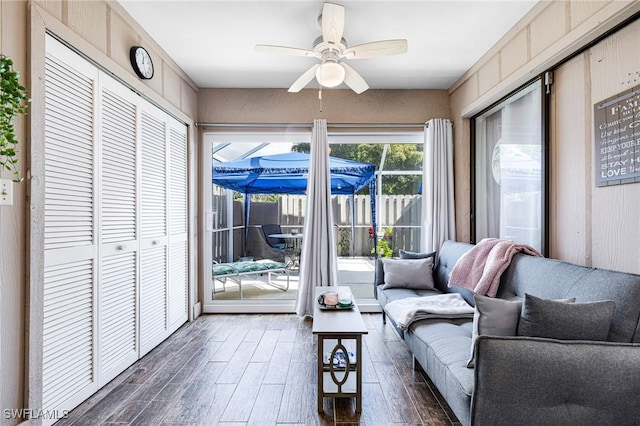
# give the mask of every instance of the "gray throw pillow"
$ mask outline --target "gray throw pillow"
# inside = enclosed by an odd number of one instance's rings
[[[615,302],[609,301],[569,304],[546,300],[525,294],[522,310],[516,335],[567,340],[583,340],[606,341],[615,311]]]
[[[423,259],[383,259],[382,262],[384,270],[384,277],[385,283],[383,289],[396,288],[405,288],[417,290],[425,290],[434,288],[432,273],[433,258],[427,258]]]
[[[399,251],[399,255],[400,259],[415,259],[434,258],[435,261],[436,252],[425,253],[413,252],[400,249]]]
[[[471,355],[467,365],[468,368],[474,368],[474,357],[475,343],[479,335],[502,336],[516,336],[523,303],[522,301],[512,301],[484,296],[475,294],[474,299],[475,304],[471,348]],[[555,303],[571,303],[575,302],[575,298],[569,299],[560,299],[555,301]]]
[[[475,343],[479,335],[504,336],[515,336],[517,330],[518,322],[522,305],[522,301],[511,301],[502,299],[498,299],[475,294],[474,299],[475,304],[474,313],[471,352],[471,356],[467,364],[468,368],[474,368],[474,357]]]

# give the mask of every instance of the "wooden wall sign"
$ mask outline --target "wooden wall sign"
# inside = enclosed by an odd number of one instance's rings
[[[595,146],[595,160],[596,186],[606,186],[630,183],[640,182],[640,85],[597,103],[594,106]]]

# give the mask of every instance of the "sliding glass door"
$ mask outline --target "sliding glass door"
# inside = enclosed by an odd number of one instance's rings
[[[240,276],[219,277],[217,265],[246,261],[253,262],[263,259],[278,260],[273,248],[266,247],[269,242],[263,225],[277,225],[283,235],[296,233],[303,234],[306,203],[306,196],[302,194],[251,194],[249,221],[245,224],[245,208],[244,195],[212,183],[212,168],[222,163],[263,156],[290,152],[309,153],[310,132],[301,131],[296,133],[258,132],[208,132],[204,134],[203,159],[203,199],[205,223],[203,229],[203,264],[211,263],[211,267],[205,267],[202,274],[204,312],[293,312],[299,283],[299,263],[288,259],[286,249],[282,248],[288,275],[247,274]],[[373,293],[374,271],[374,247],[386,247],[385,255],[397,255],[400,249],[417,250],[420,239],[420,183],[422,179],[422,151],[423,131],[392,134],[329,134],[331,157],[375,164],[378,192],[370,195],[368,184],[355,195],[332,195],[332,202],[338,258],[338,274],[340,283],[350,287],[362,311],[380,310]],[[374,242],[369,231],[372,225],[371,197],[375,197],[377,205],[379,244]],[[216,271],[216,278],[211,274],[214,267]]]
[[[544,207],[543,107],[541,82],[538,80],[475,118],[475,138],[474,145],[475,159],[474,188],[475,242],[487,237],[504,238],[531,245],[542,252],[544,240]]]

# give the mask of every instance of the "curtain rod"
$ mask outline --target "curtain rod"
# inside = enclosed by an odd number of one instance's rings
[[[272,128],[302,128],[309,129],[313,127],[313,124],[303,123],[222,123],[196,122],[194,126],[201,127],[239,128]],[[334,128],[418,128],[423,129],[426,123],[342,123],[338,123],[334,124],[328,123],[327,126]]]

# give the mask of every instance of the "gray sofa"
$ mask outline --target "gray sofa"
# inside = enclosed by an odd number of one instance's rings
[[[433,382],[463,425],[569,424],[573,425],[640,424],[640,276],[580,266],[560,261],[517,254],[502,276],[497,297],[511,300],[524,298],[525,292],[546,299],[575,298],[575,303],[611,300],[617,305],[606,342],[561,340],[530,337],[479,337],[475,350],[475,368],[466,368],[470,357],[473,321],[469,319],[431,319],[416,321],[402,334],[416,361]],[[438,261],[433,271],[436,290],[383,289],[384,275],[382,271],[376,273],[376,297],[383,308],[388,302],[401,298],[436,294],[440,292],[457,292],[473,306],[473,293],[463,288],[447,288],[449,275],[458,258],[471,248],[470,244],[446,241],[438,252]]]

